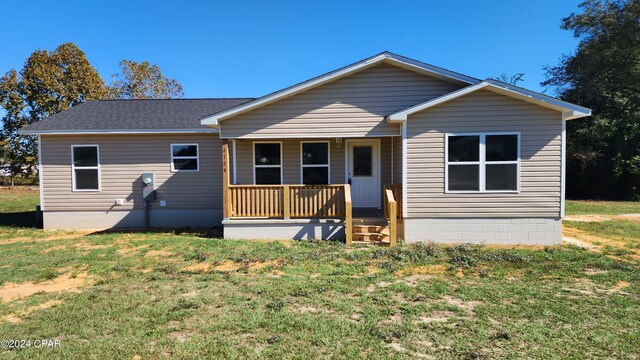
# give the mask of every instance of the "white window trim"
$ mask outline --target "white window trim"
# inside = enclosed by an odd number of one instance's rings
[[[326,167],[328,175],[328,184],[331,184],[331,165],[330,167],[331,161],[331,141],[301,141],[300,144],[300,183],[304,185],[303,171],[305,167]],[[327,164],[303,164],[303,148],[305,143],[327,143]]]
[[[252,144],[252,153],[253,177],[253,184],[256,185],[256,168],[280,168],[280,180],[281,180],[280,184],[284,184],[283,173],[283,165],[284,161],[283,156],[283,141],[254,141]],[[280,165],[255,165],[255,148],[256,144],[273,144],[275,143],[280,144]]]
[[[444,187],[445,193],[497,193],[516,194],[520,193],[521,151],[521,132],[477,132],[475,133],[449,133],[445,134],[445,140],[444,144],[445,148],[445,178]],[[448,190],[448,175],[449,161],[448,150],[449,136],[480,136],[479,161],[468,161],[451,163],[451,165],[479,165],[479,190]],[[517,160],[511,161],[486,161],[486,153],[485,149],[486,143],[486,136],[491,136],[494,135],[517,135]],[[501,164],[513,164],[517,165],[517,186],[516,190],[486,190],[486,165],[499,165]]]
[[[101,192],[101,176],[100,153],[99,144],[76,144],[71,146],[71,159],[72,181],[72,192]],[[80,169],[91,170],[98,170],[98,189],[76,189],[76,176],[75,172],[76,168]],[[97,151],[97,166],[81,166],[77,167],[75,166],[74,151],[75,147],[95,147]]]
[[[199,163],[199,143],[190,143],[186,144],[180,143],[175,144],[170,144],[170,148],[171,162],[170,166],[173,173],[178,172],[199,172],[200,168]],[[187,170],[175,169],[174,163],[174,159],[196,159],[197,165],[197,170]],[[173,146],[196,146],[196,156],[174,156],[173,151]]]

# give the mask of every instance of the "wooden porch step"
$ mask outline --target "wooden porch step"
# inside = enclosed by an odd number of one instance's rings
[[[352,225],[353,233],[383,233],[387,235],[389,234],[389,230],[387,225],[371,225],[367,224],[369,225]]]
[[[355,231],[352,235],[353,241],[365,241],[363,242],[381,241],[387,239],[388,241],[389,236],[388,234],[378,233],[355,233]]]
[[[356,240],[352,241],[353,244],[364,245],[369,245],[386,246],[390,246],[390,244],[389,240],[373,241],[354,241]]]

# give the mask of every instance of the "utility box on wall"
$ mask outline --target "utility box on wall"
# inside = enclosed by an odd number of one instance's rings
[[[155,178],[154,173],[142,173],[143,191],[143,200],[148,202],[155,201]]]

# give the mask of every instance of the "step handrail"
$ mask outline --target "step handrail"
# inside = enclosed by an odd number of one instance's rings
[[[389,238],[391,247],[395,247],[397,244],[397,203],[394,196],[392,189],[385,189],[385,208],[384,206],[385,213],[385,217],[388,223],[389,229]]]

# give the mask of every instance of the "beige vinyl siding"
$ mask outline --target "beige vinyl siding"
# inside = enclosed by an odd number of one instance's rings
[[[392,159],[391,137],[385,137],[381,139],[380,149],[381,163],[381,188],[386,184],[392,184],[391,177],[392,169],[391,162],[392,164],[391,157]]]
[[[407,183],[406,188],[408,217],[441,217],[450,218],[477,217],[482,218],[499,217],[558,218],[560,213],[561,185],[561,113],[487,91],[480,91],[408,117]],[[521,132],[521,160],[520,183],[521,190],[519,194],[498,194],[494,193],[460,194],[445,193],[444,150],[446,133],[484,132],[512,132]]]
[[[400,135],[400,127],[396,124],[389,124],[383,119],[386,115],[458,89],[458,85],[387,64],[381,64],[332,82],[220,122],[221,136],[225,138],[289,138],[312,137],[316,138],[329,137],[371,137]]]
[[[193,209],[222,209],[221,190],[222,185],[221,168],[221,142],[217,135],[207,134],[186,135],[176,134],[174,135],[75,135],[71,136],[41,135],[41,144],[43,168],[43,183],[45,211],[117,211],[143,208],[141,174],[145,172],[154,172],[157,189],[157,199],[152,205],[153,209],[160,210]],[[78,144],[99,144],[100,159],[101,192],[72,192],[71,145]],[[199,172],[171,172],[171,158],[170,147],[171,143],[197,143],[199,147]],[[114,205],[116,199],[125,199],[125,205],[119,206]],[[167,200],[167,207],[159,207],[159,200]]]
[[[342,144],[338,145],[335,139],[319,139],[315,140],[301,139],[282,139],[283,153],[283,178],[285,184],[300,184],[302,180],[301,177],[301,144],[304,141],[329,141],[330,147],[330,175],[332,184],[345,184],[345,178],[346,139],[343,139]],[[237,153],[236,157],[237,165],[237,184],[253,184],[253,143],[262,141],[260,140],[237,140],[236,147]],[[381,184],[389,184],[391,180],[391,138],[381,138]]]
[[[393,152],[393,169],[392,167],[393,175],[393,179],[392,183],[397,184],[401,184],[402,182],[402,137],[394,137],[392,141],[392,147],[391,151]]]

